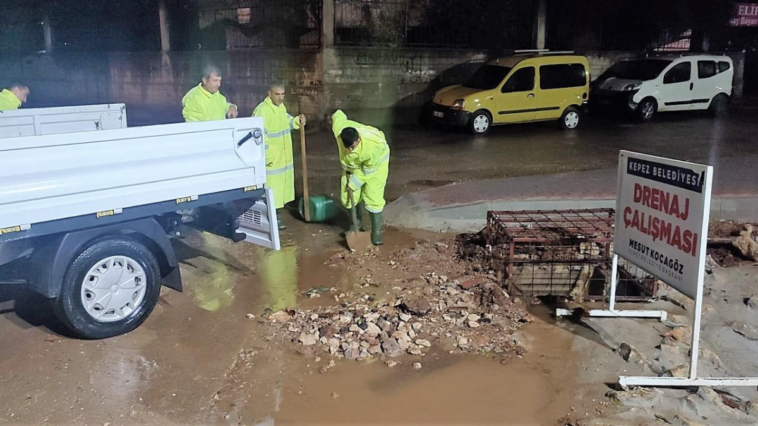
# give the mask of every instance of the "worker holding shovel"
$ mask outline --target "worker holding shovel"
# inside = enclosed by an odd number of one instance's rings
[[[273,190],[276,209],[282,209],[288,203],[295,199],[295,183],[291,131],[306,125],[306,118],[302,114],[298,117],[291,116],[284,105],[285,89],[283,84],[277,83],[269,86],[268,97],[254,109],[253,116],[263,118],[265,130],[264,136],[265,146],[267,185]],[[279,218],[278,220],[279,229],[285,229]]]
[[[347,119],[346,115],[342,111],[338,110],[330,117],[332,122],[332,130],[338,143],[340,161],[343,171],[341,182],[341,202],[347,208],[351,208],[358,203],[363,203],[371,218],[371,240],[374,245],[382,245],[382,214],[385,203],[384,194],[387,180],[389,167],[390,149],[383,132],[373,127],[364,125]]]

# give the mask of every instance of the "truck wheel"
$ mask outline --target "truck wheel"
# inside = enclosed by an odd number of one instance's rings
[[[568,130],[572,130],[577,128],[581,122],[581,115],[578,109],[574,107],[568,107],[564,112],[561,117],[559,123],[563,129]]]
[[[657,111],[657,104],[655,100],[651,98],[645,98],[639,103],[635,112],[636,116],[639,120],[643,122],[647,122],[651,121]]]
[[[478,135],[482,135],[488,132],[492,125],[492,119],[489,113],[485,111],[480,110],[472,114],[469,123],[469,129],[473,134]]]
[[[728,114],[728,100],[727,96],[723,94],[719,94],[712,100],[708,110],[713,117],[718,118],[725,118]]]
[[[95,241],[79,254],[69,266],[61,287],[61,294],[55,304],[56,315],[60,320],[75,336],[87,339],[102,339],[127,333],[140,326],[150,314],[157,303],[160,292],[160,273],[158,262],[154,254],[146,247],[137,241],[123,236],[109,236]]]

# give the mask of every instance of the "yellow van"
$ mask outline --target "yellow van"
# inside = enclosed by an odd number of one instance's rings
[[[530,53],[490,60],[479,69],[466,84],[447,87],[438,91],[435,95],[431,106],[430,119],[434,122],[467,127],[475,134],[484,134],[494,125],[554,120],[558,120],[564,129],[576,129],[582,118],[582,107],[589,99],[589,68],[587,58],[579,55],[565,54]]]

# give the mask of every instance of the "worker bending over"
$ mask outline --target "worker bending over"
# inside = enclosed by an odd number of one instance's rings
[[[26,103],[30,90],[27,85],[20,83],[13,83],[7,88],[0,91],[0,111],[13,110],[17,110],[22,104]]]
[[[384,194],[389,171],[390,148],[383,132],[373,127],[365,125],[349,120],[343,112],[338,110],[331,116],[332,128],[338,145],[340,162],[343,170],[341,181],[341,202],[348,209],[356,203],[363,203],[371,218],[371,238],[374,245],[383,245],[381,229],[382,225],[382,214],[385,203]],[[353,190],[353,199],[349,200],[348,187]],[[358,213],[363,209],[358,205]]]

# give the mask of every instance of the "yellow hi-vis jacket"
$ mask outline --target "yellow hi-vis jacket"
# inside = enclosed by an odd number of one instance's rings
[[[12,110],[16,110],[21,106],[21,102],[14,93],[7,89],[5,89],[0,92],[0,111]]]
[[[284,104],[277,106],[268,97],[254,109],[253,116],[263,118],[265,130],[264,134],[266,165],[266,186],[272,188],[274,195],[275,208],[280,209],[287,203],[295,199],[295,183],[291,131],[300,128],[300,118],[289,115]]]
[[[202,83],[193,88],[183,97],[182,102],[183,109],[182,112],[185,121],[190,122],[224,120],[230,105],[222,94],[218,91],[212,94],[203,88]]]
[[[385,205],[384,193],[388,176],[390,152],[390,148],[383,132],[373,127],[349,120],[342,111],[337,111],[332,117],[332,129],[337,140],[340,161],[343,171],[341,188],[342,202],[345,207],[352,207],[345,187],[349,184],[354,194],[354,202],[364,201],[368,211],[372,213],[381,213]],[[349,151],[344,145],[341,139],[342,130],[349,127],[355,128],[360,136],[360,143],[353,151]],[[346,173],[350,174],[349,181]]]

